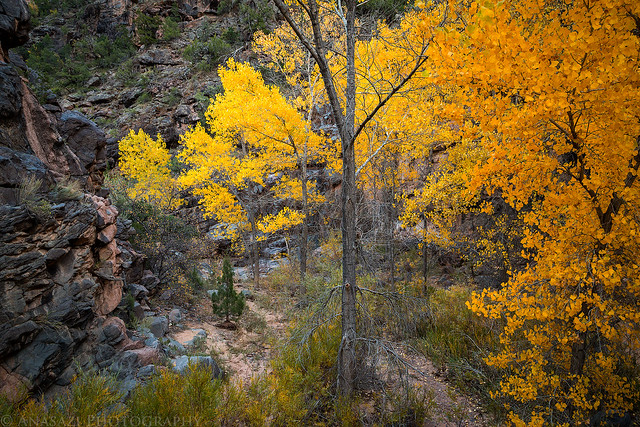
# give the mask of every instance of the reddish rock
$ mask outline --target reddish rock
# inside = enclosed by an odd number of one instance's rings
[[[157,363],[159,362],[160,356],[159,352],[157,348],[148,347],[144,347],[136,350],[131,350],[131,352],[136,354],[139,362],[141,366],[144,366]]]
[[[28,382],[26,378],[22,377],[18,374],[9,372],[0,365],[0,396],[6,397],[10,403],[17,403],[23,400],[25,396],[25,392]]]
[[[98,233],[97,238],[101,243],[107,244],[112,241],[113,241],[117,232],[117,227],[115,224],[111,224],[102,230]]]
[[[108,281],[104,280],[98,288],[94,297],[95,301],[94,309],[96,314],[104,316],[112,312],[119,304],[122,298],[122,292],[123,284],[121,280]]]

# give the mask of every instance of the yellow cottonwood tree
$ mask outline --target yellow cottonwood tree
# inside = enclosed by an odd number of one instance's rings
[[[468,306],[482,316],[505,319],[506,326],[501,335],[502,351],[487,358],[487,363],[506,370],[500,393],[532,410],[528,414],[512,411],[511,420],[516,425],[530,425],[582,423],[598,411],[629,412],[638,401],[638,381],[633,372],[640,349],[640,270],[637,254],[640,250],[640,183],[636,180],[640,163],[640,39],[640,4],[630,0],[573,2],[516,1],[451,4],[460,19],[438,33],[432,80],[461,88],[463,99],[442,112],[461,124],[461,138],[480,142],[484,155],[466,169],[471,178],[466,190],[472,194],[500,192],[506,201],[521,213],[525,225],[523,243],[530,264],[522,271],[514,271],[500,290],[485,290],[474,295]]]
[[[181,180],[184,184],[197,186],[196,192],[203,197],[202,202],[206,212],[217,215],[222,221],[242,225],[248,222],[252,230],[253,247],[259,231],[269,233],[303,224],[304,228],[301,258],[303,275],[306,267],[306,219],[312,205],[321,201],[322,197],[316,194],[313,183],[308,181],[306,170],[308,162],[322,158],[326,149],[325,138],[311,130],[309,121],[281,95],[279,89],[265,84],[260,73],[249,65],[229,60],[226,68],[220,68],[219,73],[225,92],[217,97],[205,114],[213,136],[209,135],[202,127],[197,127],[182,138],[185,149],[181,153],[181,157],[194,168]],[[284,174],[273,188],[275,198],[302,201],[302,212],[297,212],[289,208],[281,209],[276,213],[260,217],[257,207],[251,205],[254,195],[245,195],[248,181],[264,187],[266,177],[277,172]],[[219,211],[223,208],[230,209],[226,214]]]
[[[131,130],[129,134],[119,142],[120,159],[119,166],[123,174],[128,178],[134,180],[133,185],[128,191],[128,195],[134,199],[143,199],[164,210],[173,210],[181,203],[178,195],[179,187],[176,180],[171,174],[169,167],[171,156],[160,135],[154,140],[141,129],[137,133]]]

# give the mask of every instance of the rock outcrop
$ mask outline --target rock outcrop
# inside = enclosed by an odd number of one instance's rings
[[[30,13],[27,3],[23,1],[9,0],[0,0],[0,61],[6,62],[8,58],[8,49],[25,44],[29,37],[30,23]]]
[[[107,199],[94,195],[100,188],[105,167],[106,136],[96,125],[78,112],[61,110],[53,105],[41,106],[14,64],[10,63],[6,49],[24,43],[28,26],[28,9],[24,0],[0,0],[0,43],[2,47],[0,61],[0,395],[19,400],[24,392],[43,393],[55,386],[68,386],[78,367],[110,370],[130,383],[141,366],[156,363],[159,356],[159,347],[146,347],[143,339],[132,339],[123,321],[114,315],[123,303],[123,289],[140,283],[157,284],[143,268],[143,256],[135,251],[126,240],[132,232],[129,222],[118,219],[118,209]],[[144,302],[148,293],[138,292],[138,299]],[[73,188],[69,183],[78,181],[82,188]],[[29,193],[24,190],[29,182],[32,188]]]
[[[117,362],[116,349],[134,350],[143,347],[142,343],[136,345],[127,337],[123,322],[110,316],[122,300],[123,279],[126,275],[115,236],[117,229],[117,209],[106,200],[96,196],[86,196],[83,200],[60,203],[52,207],[50,218],[42,218],[23,206],[0,205],[0,369],[0,393],[15,397],[18,386],[31,391],[43,391],[54,385],[67,385],[72,375],[64,372],[74,369],[74,360],[80,366],[105,365],[105,354],[110,353],[108,366]],[[114,332],[114,323],[121,329],[119,335]],[[111,346],[111,352],[105,350],[105,346]],[[129,261],[128,267],[137,264]]]
[[[96,190],[102,182],[102,173],[106,165],[105,161],[106,137],[92,122],[75,112],[64,112],[57,117],[43,108],[13,66],[7,63],[0,63],[0,139],[0,147],[4,147],[3,158],[23,157],[24,154],[36,157],[48,171],[49,179],[66,177],[81,181],[85,189],[92,191]],[[0,176],[4,177],[2,188],[17,188],[23,176],[4,170],[12,167],[10,162],[0,160]],[[0,202],[10,202],[5,196]]]

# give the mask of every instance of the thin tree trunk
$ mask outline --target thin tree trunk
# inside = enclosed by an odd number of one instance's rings
[[[300,280],[302,285],[305,278],[307,267],[308,234],[308,217],[309,213],[308,200],[307,175],[306,144],[305,142],[305,151],[301,167],[302,178],[301,180],[303,204],[303,217],[302,232],[300,248]]]
[[[388,243],[388,250],[391,290],[395,292],[395,262],[394,231],[394,223],[396,218],[394,205],[395,195],[395,169],[392,173],[392,180],[388,203],[387,216],[389,235],[390,237]]]
[[[252,259],[254,284],[256,288],[259,288],[259,281],[260,277],[259,266],[259,254],[257,238],[257,230],[255,216],[251,211],[249,214],[249,219],[251,226],[251,236],[250,240]]]
[[[423,260],[423,279],[424,283],[423,285],[425,293],[427,290],[428,270],[427,265],[428,267],[428,262],[427,245],[426,240],[427,220],[426,216],[423,216],[423,240],[422,244]]]
[[[346,110],[342,140],[343,171],[342,184],[342,216],[343,262],[342,309],[342,339],[339,351],[338,366],[338,393],[343,396],[349,396],[354,392],[356,376],[358,369],[358,360],[356,352],[356,326],[357,322],[356,311],[356,263],[357,259],[356,242],[356,213],[355,206],[356,184],[356,174],[354,142],[355,104],[355,14],[356,0],[346,0],[346,35],[347,81],[345,106]]]

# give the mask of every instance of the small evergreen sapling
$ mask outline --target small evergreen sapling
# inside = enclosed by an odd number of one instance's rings
[[[229,259],[225,257],[222,270],[222,276],[216,279],[218,284],[217,291],[212,294],[211,298],[214,314],[225,317],[225,322],[230,322],[230,316],[239,317],[243,312],[245,305],[244,295],[236,292],[233,288],[233,271]]]

